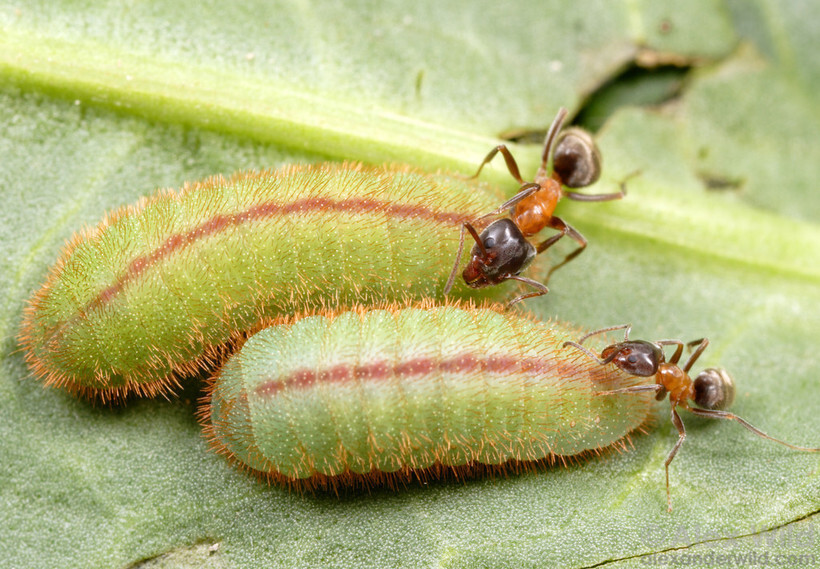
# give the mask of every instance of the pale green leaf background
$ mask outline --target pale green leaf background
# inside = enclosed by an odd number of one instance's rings
[[[98,408],[31,380],[15,341],[25,299],[37,288],[67,237],[108,210],[154,191],[214,174],[293,162],[354,159],[375,163],[394,161],[469,174],[502,133],[544,130],[561,104],[599,130],[606,171],[595,191],[605,192],[632,171],[628,198],[614,204],[562,203],[558,211],[590,240],[588,251],[553,277],[550,295],[525,303],[539,317],[565,319],[589,329],[632,321],[635,337],[713,340],[700,364],[729,368],[739,386],[735,411],[771,434],[798,444],[820,447],[820,194],[817,190],[820,159],[820,17],[816,1],[721,1],[439,2],[195,2],[40,1],[0,2],[0,335],[0,567],[626,567],[689,562],[691,566],[733,566],[767,555],[778,567],[820,563],[820,459],[758,439],[738,426],[683,416],[690,435],[672,467],[673,513],[666,512],[662,462],[677,437],[664,403],[649,434],[633,437],[634,450],[524,474],[343,495],[300,495],[260,483],[208,452],[194,417],[197,380],[176,400],[136,401],[119,408]],[[525,172],[533,172],[538,146],[512,145]],[[486,175],[512,193],[516,188],[499,161]],[[662,66],[620,74],[637,62]],[[552,259],[571,249],[562,242]]]

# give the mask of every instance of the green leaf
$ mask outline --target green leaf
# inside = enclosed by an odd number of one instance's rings
[[[153,558],[154,566],[248,567],[305,566],[582,567],[606,563],[622,567],[705,554],[790,555],[780,565],[806,566],[799,555],[816,555],[815,513],[820,509],[820,459],[759,439],[738,425],[682,415],[689,435],[670,471],[674,512],[666,513],[663,461],[678,437],[663,402],[647,435],[633,436],[634,450],[527,472],[467,481],[436,481],[396,491],[304,496],[257,482],[207,450],[194,416],[200,385],[195,381],[174,401],[133,401],[121,408],[99,408],[31,380],[15,339],[25,301],[41,282],[65,239],[112,208],[164,187],[240,169],[274,167],[285,162],[351,159],[402,162],[471,173],[502,131],[546,128],[560,104],[577,111],[586,98],[638,58],[698,65],[687,75],[678,98],[654,109],[621,106],[599,132],[605,178],[592,192],[610,191],[632,171],[626,200],[610,203],[561,203],[558,213],[589,238],[589,250],[553,276],[550,295],[524,303],[541,318],[560,318],[591,329],[631,321],[635,338],[712,339],[699,364],[725,366],[738,382],[735,412],[772,435],[797,444],[820,447],[820,355],[820,199],[817,186],[820,63],[812,25],[818,16],[814,3],[734,2],[565,2],[351,3],[342,7],[276,3],[82,3],[58,2],[0,3],[0,196],[0,285],[5,293],[0,309],[0,567],[123,567]],[[538,147],[513,147],[526,178],[536,167]],[[515,188],[499,159],[486,175],[512,192]],[[561,259],[574,245],[560,242],[548,259]]]

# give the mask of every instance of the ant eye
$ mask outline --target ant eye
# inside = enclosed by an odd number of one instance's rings
[[[494,247],[496,242],[494,237],[490,236],[484,240],[484,246],[489,249],[490,248]]]
[[[633,355],[631,355],[627,357],[627,361],[632,364],[635,364],[638,360],[637,356]]]
[[[566,186],[572,188],[580,188],[588,186],[597,181],[601,172],[601,155],[591,135],[583,129],[573,127],[565,130],[560,134],[557,142],[553,160],[553,169],[560,177],[560,181]]]

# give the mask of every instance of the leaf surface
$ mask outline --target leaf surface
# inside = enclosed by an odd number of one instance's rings
[[[635,338],[712,339],[698,366],[719,365],[731,371],[739,386],[734,411],[773,436],[798,444],[820,446],[820,355],[820,199],[817,186],[820,68],[814,2],[608,2],[566,2],[348,3],[340,9],[308,3],[139,3],[57,2],[0,3],[0,196],[0,285],[5,293],[0,306],[0,566],[123,567],[149,560],[206,567],[347,566],[535,567],[638,566],[650,555],[737,553],[816,554],[815,514],[820,506],[820,459],[758,439],[738,426],[684,416],[689,436],[671,469],[674,512],[666,513],[663,462],[677,437],[664,402],[649,433],[633,437],[634,450],[533,472],[340,496],[304,496],[259,483],[208,452],[195,419],[196,381],[173,401],[136,401],[123,408],[99,408],[43,387],[29,377],[15,339],[25,299],[38,287],[66,238],[112,209],[153,191],[216,174],[302,161],[341,160],[394,161],[470,174],[503,131],[545,129],[561,104],[573,110],[634,60],[695,64],[674,101],[646,109],[621,102],[599,133],[605,176],[594,192],[608,192],[633,171],[626,200],[610,203],[561,203],[558,213],[589,238],[588,251],[552,277],[550,295],[525,303],[539,317],[563,319],[591,329],[631,321]],[[526,178],[536,169],[538,146],[512,145]],[[498,159],[485,175],[511,192],[515,187]],[[562,241],[549,256],[555,262],[573,248]],[[771,536],[815,536],[806,542],[766,540]]]

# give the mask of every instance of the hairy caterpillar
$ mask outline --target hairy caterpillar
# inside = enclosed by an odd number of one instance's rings
[[[489,208],[497,199],[471,183],[448,176],[427,174],[404,167],[370,168],[355,164],[290,166],[274,171],[238,174],[227,180],[220,176],[173,191],[165,191],[108,214],[96,227],[77,233],[66,246],[41,289],[30,299],[19,336],[31,369],[48,384],[109,400],[132,392],[150,396],[172,389],[179,377],[204,368],[231,336],[255,327],[263,319],[308,308],[410,298],[441,297],[462,222]]]
[[[456,469],[571,456],[613,445],[644,423],[652,410],[652,394],[600,398],[596,392],[631,387],[643,381],[610,365],[602,366],[563,342],[577,338],[577,331],[562,324],[548,324],[486,308],[435,306],[424,308],[398,308],[327,313],[264,329],[251,337],[214,378],[200,414],[213,447],[236,463],[280,482],[307,487],[400,480],[423,475],[427,469]]]
[[[685,344],[678,340],[629,340],[629,325],[596,330],[574,341],[578,332],[561,323],[545,323],[488,308],[425,305],[418,308],[396,307],[321,314],[265,328],[250,338],[211,381],[210,394],[204,398],[200,414],[213,448],[243,466],[280,483],[306,488],[377,482],[387,483],[446,472],[568,457],[619,444],[651,416],[654,400],[669,395],[671,418],[680,435],[665,462],[668,509],[672,510],[668,468],[685,439],[685,429],[676,409],[681,408],[699,416],[736,421],[754,434],[799,451],[820,452],[818,448],[801,447],[775,439],[726,410],[734,398],[734,381],[724,369],[706,368],[694,380],[687,374],[709,343],[705,338],[687,344],[696,348],[683,365],[678,366]],[[599,357],[582,344],[601,332],[626,329],[624,340],[605,347]],[[667,360],[663,347],[674,346],[675,352]]]

